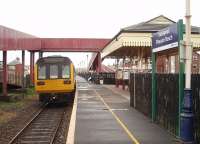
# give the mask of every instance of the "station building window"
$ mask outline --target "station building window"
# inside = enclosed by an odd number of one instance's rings
[[[197,64],[193,64],[193,68],[196,69],[197,68]]]
[[[198,60],[198,55],[196,54],[193,55],[193,60]]]
[[[176,59],[175,56],[171,56],[170,59],[170,73],[175,73],[176,67],[176,63],[175,65],[176,60],[175,62]]]

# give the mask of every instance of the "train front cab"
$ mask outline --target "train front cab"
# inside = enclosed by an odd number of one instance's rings
[[[36,64],[35,69],[35,89],[36,91],[39,95],[39,101],[44,102],[64,102],[68,101],[72,99],[74,95],[76,87],[75,75],[74,67],[72,63],[68,64],[70,65],[57,64],[53,64],[45,65]]]

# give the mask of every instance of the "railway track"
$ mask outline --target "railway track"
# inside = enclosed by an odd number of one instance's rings
[[[25,126],[9,143],[10,144],[53,144],[60,125],[62,121],[64,115],[65,109],[65,107],[49,107],[47,104],[45,107],[41,108],[41,109]]]

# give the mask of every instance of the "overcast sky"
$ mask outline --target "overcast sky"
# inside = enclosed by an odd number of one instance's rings
[[[184,19],[185,11],[185,0],[0,0],[0,25],[2,25],[16,29],[39,37],[46,37],[87,38],[111,38],[122,28],[131,25],[146,21],[162,14],[171,19],[178,22],[178,19]],[[200,26],[199,10],[200,0],[191,0],[192,18],[192,25]],[[76,65],[82,61],[86,59],[86,54],[74,54],[71,53],[67,56],[70,56]],[[13,59],[13,56],[22,56],[18,53],[10,52],[8,59],[9,60]]]

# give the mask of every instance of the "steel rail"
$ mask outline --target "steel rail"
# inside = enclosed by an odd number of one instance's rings
[[[14,136],[8,144],[12,144],[23,132],[34,120],[38,117],[48,104],[47,102],[34,116],[31,120],[27,122],[25,126]]]
[[[52,140],[51,138],[50,144],[53,144],[55,140],[56,136],[58,132],[59,128],[60,127],[64,117],[65,111],[66,110],[64,110],[59,122],[54,132],[53,133]]]

